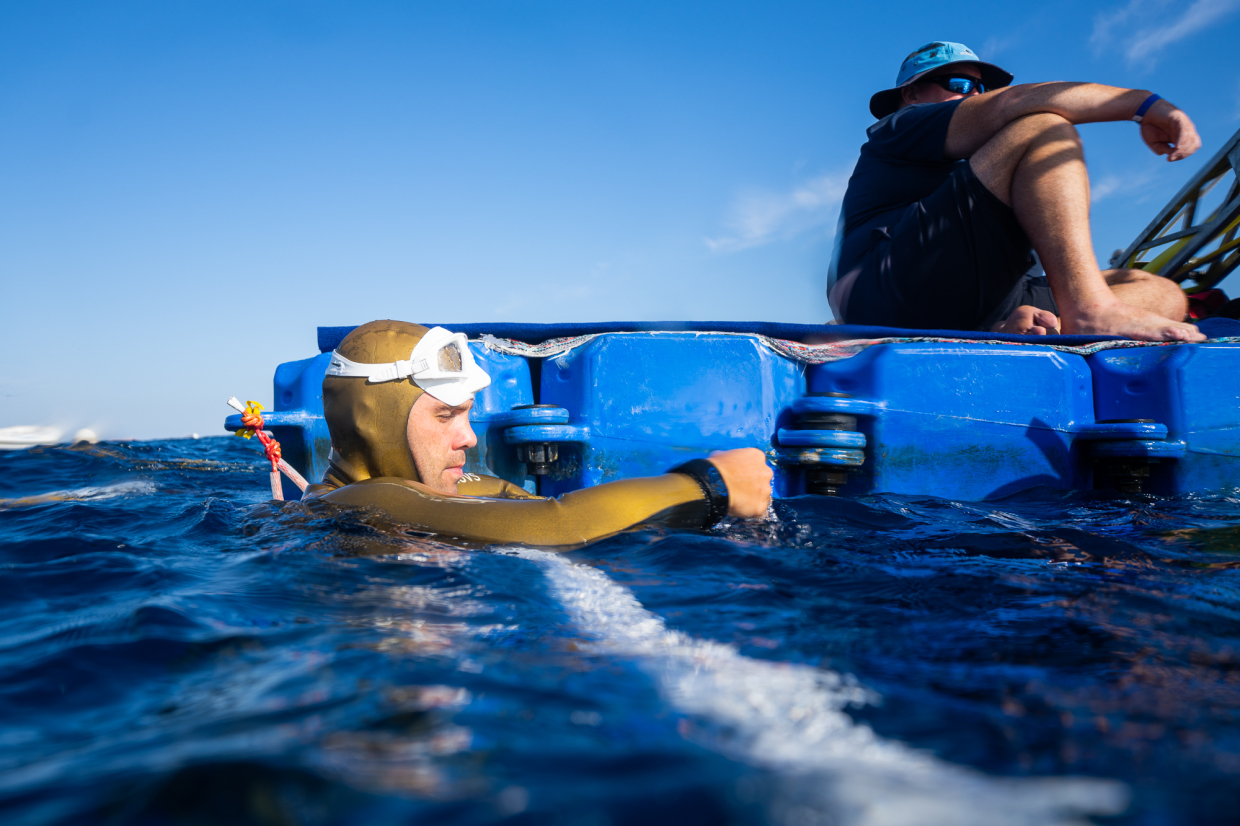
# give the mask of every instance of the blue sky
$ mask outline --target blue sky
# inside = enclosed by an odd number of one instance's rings
[[[1240,125],[1240,0],[995,3],[464,2],[439,4],[358,2],[0,3],[0,274],[6,366],[0,372],[0,423],[92,427],[109,438],[221,433],[229,394],[269,401],[275,364],[316,354],[315,328],[392,317],[415,321],[766,320],[821,323],[831,317],[822,289],[840,197],[868,125],[867,98],[890,84],[904,55],[934,38],[962,41],[1026,81],[1087,80],[1156,90],[1193,116],[1206,142],[1198,156],[1172,165],[1146,151],[1131,123],[1082,126],[1095,191],[1094,238],[1100,258],[1131,241],[1170,196]]]

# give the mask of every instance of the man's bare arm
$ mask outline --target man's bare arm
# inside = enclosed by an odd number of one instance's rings
[[[955,159],[968,158],[1009,124],[1025,116],[1042,113],[1056,114],[1074,124],[1131,120],[1139,107],[1150,95],[1150,91],[1119,88],[1090,83],[1052,82],[1006,87],[981,95],[965,98],[956,109],[949,126],[944,151],[946,157]],[[1141,124],[1141,137],[1155,154],[1167,155],[1169,161],[1180,160],[1194,153],[1202,145],[1196,129],[1186,114],[1164,100],[1158,100],[1146,113]]]

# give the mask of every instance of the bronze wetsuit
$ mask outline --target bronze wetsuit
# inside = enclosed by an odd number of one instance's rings
[[[407,430],[410,411],[422,391],[411,379],[374,383],[362,378],[327,376],[323,384],[324,413],[333,444],[331,464],[322,484],[310,486],[305,496],[340,504],[375,507],[398,521],[444,536],[488,543],[515,543],[554,548],[577,546],[640,524],[701,528],[716,523],[727,511],[727,491],[717,471],[705,460],[692,461],[663,476],[616,481],[551,499],[534,496],[517,486],[495,477],[468,475],[459,482],[455,496],[439,492],[420,482],[408,441]],[[375,321],[353,330],[336,350],[351,361],[378,364],[406,359],[427,328],[398,321]]]

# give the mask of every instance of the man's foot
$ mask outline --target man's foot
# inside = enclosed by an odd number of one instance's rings
[[[1206,340],[1206,336],[1191,324],[1174,321],[1146,310],[1116,300],[1111,303],[1089,311],[1063,312],[1063,329],[1065,333],[1087,335],[1114,335],[1134,340],[1198,342]]]
[[[991,328],[991,332],[1002,333],[1036,335],[1059,334],[1060,323],[1059,318],[1049,311],[1029,305],[1021,305],[1005,320],[996,324]]]

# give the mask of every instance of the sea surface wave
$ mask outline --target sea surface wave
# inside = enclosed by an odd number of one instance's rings
[[[1116,824],[1234,823],[1240,808],[1240,490],[1173,498],[1037,491],[983,504],[894,495],[850,500],[809,497],[777,502],[766,522],[726,524],[710,532],[641,529],[563,555],[519,547],[468,548],[438,541],[363,510],[267,501],[266,471],[252,444],[226,437],[36,449],[0,454],[0,817],[5,824],[583,824]]]

